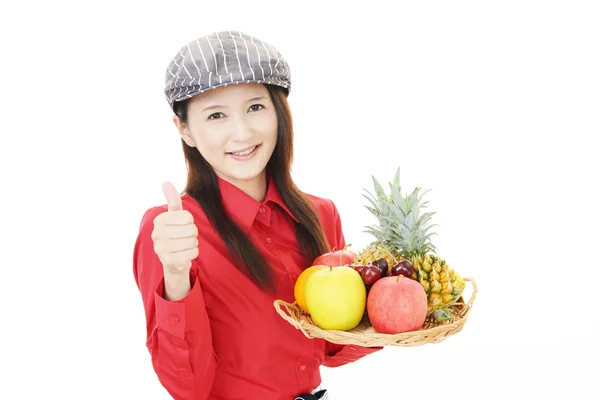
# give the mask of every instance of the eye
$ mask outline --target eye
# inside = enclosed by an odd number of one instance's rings
[[[258,111],[264,108],[264,106],[260,104],[255,104],[250,107],[251,112],[252,111]]]
[[[208,118],[209,120],[212,119],[219,119],[223,117],[224,115],[223,113],[219,112],[211,114]]]

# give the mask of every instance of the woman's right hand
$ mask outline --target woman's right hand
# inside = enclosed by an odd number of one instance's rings
[[[183,209],[181,198],[175,187],[169,182],[165,182],[162,186],[169,210],[158,215],[154,220],[154,228],[152,234],[154,245],[154,250],[163,265],[165,280],[165,286],[167,297],[171,300],[185,297],[190,288],[189,273],[192,262],[199,254],[198,243],[198,231],[191,213]]]

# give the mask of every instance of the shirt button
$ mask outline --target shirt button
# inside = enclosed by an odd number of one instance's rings
[[[305,365],[300,365],[299,369],[301,370],[299,371],[305,371],[306,367]]]
[[[172,323],[176,323],[180,322],[180,318],[179,317],[175,315],[171,315],[169,318],[169,321]]]
[[[267,238],[265,239],[266,243],[270,244],[271,242],[272,244],[272,239],[271,238]]]
[[[260,207],[259,210],[260,213],[264,213],[265,211],[264,207]]]

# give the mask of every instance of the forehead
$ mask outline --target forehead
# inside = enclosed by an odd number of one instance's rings
[[[193,103],[194,107],[218,104],[223,106],[239,104],[241,102],[246,102],[251,99],[257,97],[269,96],[269,93],[267,89],[263,84],[251,83],[246,83],[242,84],[234,84],[210,90],[194,97],[190,103],[190,107]]]

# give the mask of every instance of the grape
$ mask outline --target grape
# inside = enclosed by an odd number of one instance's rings
[[[410,278],[414,271],[414,268],[412,264],[409,260],[404,259],[404,260],[399,261],[396,265],[393,266],[391,273],[392,276],[397,276],[402,275],[406,277]]]
[[[389,267],[387,261],[383,258],[378,258],[372,262],[372,264],[381,270],[381,277],[385,277],[388,273],[388,269]]]

